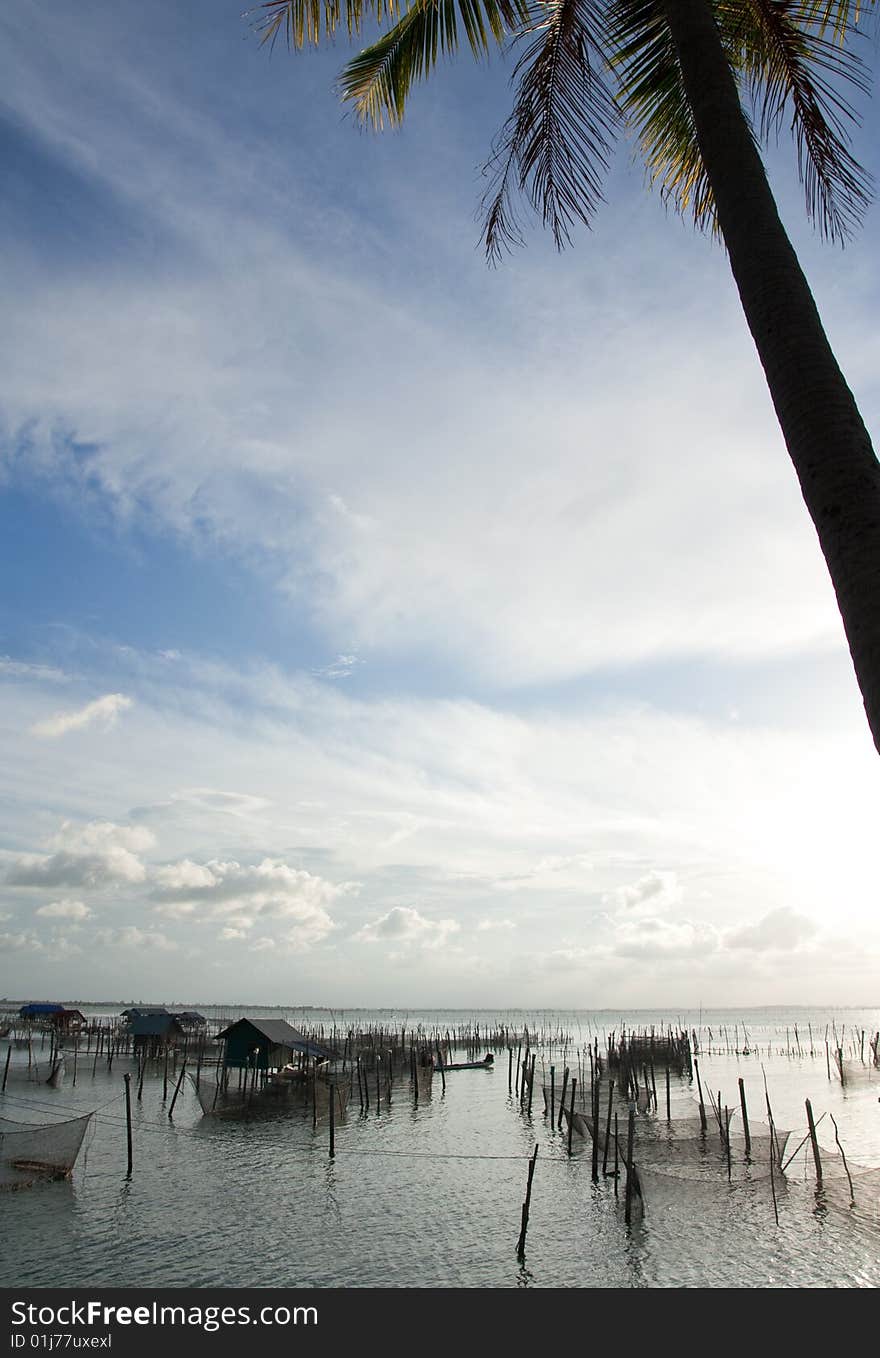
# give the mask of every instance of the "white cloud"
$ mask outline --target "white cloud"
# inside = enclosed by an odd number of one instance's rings
[[[367,943],[386,943],[435,949],[444,946],[450,937],[459,931],[460,923],[450,918],[431,920],[424,917],[415,909],[408,907],[394,907],[384,915],[361,928],[354,936],[356,941]]]
[[[95,943],[101,947],[132,949],[151,949],[163,952],[174,951],[178,945],[160,932],[153,930],[143,930],[135,926],[124,926],[119,928],[98,930],[94,936]]]
[[[659,911],[671,908],[681,902],[683,893],[675,872],[670,871],[652,870],[631,884],[620,887],[604,896],[603,901],[609,908],[627,913],[632,917],[643,915],[649,916]]]
[[[35,723],[31,728],[32,734],[44,739],[52,739],[97,723],[107,730],[115,724],[120,713],[132,706],[132,699],[121,693],[106,695],[77,710],[57,713],[51,717]]]
[[[20,932],[15,934],[8,932],[0,932],[0,953],[7,952],[42,952],[44,944],[33,934]]]
[[[138,884],[146,879],[146,867],[137,855],[152,846],[156,839],[146,827],[117,825],[111,822],[96,822],[83,824],[66,821],[52,843],[57,846],[55,853],[43,856],[31,854],[14,857],[4,879],[9,885],[43,887],[72,886],[98,889],[116,884]]]
[[[817,933],[818,927],[815,921],[789,907],[781,907],[766,914],[754,924],[748,924],[729,930],[725,936],[725,947],[732,949],[743,949],[757,952],[772,951],[793,951]]]
[[[614,930],[612,952],[620,957],[662,961],[669,958],[703,958],[717,951],[721,944],[718,930],[709,923],[687,920],[675,921],[653,918],[644,918],[636,921],[621,920]]]
[[[0,656],[0,676],[13,679],[43,681],[53,683],[64,683],[69,682],[70,676],[60,669],[56,667],[17,661],[7,656]]]
[[[357,891],[357,884],[352,882],[336,884],[277,859],[266,858],[256,865],[243,865],[235,860],[225,861],[213,860],[201,865],[187,860],[158,869],[154,875],[154,894],[160,901],[159,910],[168,917],[184,904],[189,913],[200,919],[224,920],[225,926],[221,939],[239,937],[251,928],[258,919],[279,919],[292,925],[298,946],[307,947],[324,939],[336,927],[326,908],[341,898]]]
[[[493,883],[495,889],[501,891],[519,891],[525,889],[537,891],[583,891],[589,884],[589,876],[593,871],[593,864],[588,854],[581,853],[564,855],[548,855],[540,859],[531,869],[518,875],[500,878]]]
[[[39,907],[35,910],[36,915],[48,918],[82,921],[90,917],[93,912],[81,901],[62,899]]]
[[[359,657],[354,654],[339,654],[334,661],[326,667],[314,670],[313,674],[317,677],[332,679],[349,677],[360,662]]]
[[[514,921],[507,919],[481,919],[477,925],[478,932],[484,932],[501,930],[503,931],[512,930],[517,927]]]

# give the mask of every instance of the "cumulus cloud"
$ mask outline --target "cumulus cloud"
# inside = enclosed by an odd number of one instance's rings
[[[633,883],[616,889],[603,897],[603,903],[610,909],[628,914],[633,917],[648,916],[677,904],[681,902],[683,894],[675,872],[652,870]]]
[[[459,931],[460,927],[457,921],[449,918],[432,921],[422,916],[416,909],[408,907],[394,907],[384,915],[361,928],[354,936],[356,941],[367,943],[389,942],[396,945],[415,946],[431,949],[442,947],[451,935]]]
[[[222,940],[244,936],[260,918],[274,918],[293,926],[298,946],[307,946],[321,941],[335,926],[327,908],[341,897],[357,891],[358,885],[352,882],[336,884],[304,870],[292,867],[281,859],[266,858],[256,865],[243,865],[235,860],[212,860],[202,865],[187,859],[159,868],[154,875],[154,897],[158,902],[157,909],[169,918],[185,911],[203,920],[223,920]]]
[[[39,939],[31,933],[21,932],[17,933],[1,932],[0,937],[0,953],[23,951],[33,951],[38,952],[43,950],[43,945]]]
[[[149,948],[159,951],[174,951],[177,945],[160,932],[152,930],[143,930],[135,926],[124,926],[119,928],[98,930],[95,935],[95,943],[100,946],[130,948],[134,949]]]
[[[720,940],[718,932],[712,925],[697,921],[671,921],[655,918],[646,918],[635,921],[622,920],[617,927],[612,946],[613,953],[619,957],[638,959],[667,959],[685,957],[704,957],[719,950]]]
[[[82,921],[90,917],[93,913],[82,901],[63,899],[58,901],[52,902],[37,908],[36,915],[47,918],[64,919],[75,921]]]
[[[152,834],[146,827],[117,825],[111,822],[92,822],[82,825],[66,821],[53,843],[56,851],[48,855],[22,855],[14,859],[7,870],[5,880],[8,885],[51,888],[65,886],[99,889],[114,884],[141,884],[146,878],[146,868],[138,855],[156,843]]]
[[[30,729],[32,735],[45,739],[53,739],[97,723],[107,730],[115,724],[121,712],[132,706],[132,699],[122,694],[106,694],[80,709],[58,713],[33,725]]]
[[[479,921],[476,928],[480,932],[484,932],[500,930],[512,930],[516,928],[516,924],[512,921],[508,919],[490,919],[486,918]]]
[[[816,934],[818,926],[812,919],[795,911],[789,907],[781,907],[768,913],[755,923],[730,930],[725,936],[725,947],[732,949],[741,949],[759,952],[779,950],[791,952]]]

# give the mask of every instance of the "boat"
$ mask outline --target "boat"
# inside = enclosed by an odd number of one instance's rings
[[[444,1072],[460,1070],[479,1069],[494,1069],[494,1055],[491,1053],[487,1053],[483,1060],[479,1061],[459,1063],[445,1063],[441,1068]]]

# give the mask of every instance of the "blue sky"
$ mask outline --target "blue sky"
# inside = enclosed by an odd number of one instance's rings
[[[360,133],[332,93],[347,44],[295,55],[261,49],[233,4],[36,4],[26,0],[0,19],[3,319],[0,329],[0,805],[0,992],[30,997],[109,995],[273,1003],[589,1005],[869,1001],[880,973],[874,857],[880,778],[825,572],[720,250],[665,212],[625,143],[617,150],[601,215],[562,257],[538,231],[501,269],[487,269],[479,248],[480,168],[509,106],[509,61],[447,63],[415,96],[403,130],[381,136]],[[805,223],[788,146],[770,156],[773,184],[835,348],[871,429],[880,423],[877,210],[845,253],[819,244]],[[878,108],[866,102],[856,149],[877,173]]]

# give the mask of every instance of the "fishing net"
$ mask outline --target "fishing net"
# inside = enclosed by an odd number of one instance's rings
[[[873,1084],[880,1088],[880,1070],[870,1059],[863,1062],[856,1060],[845,1060],[841,1063],[836,1058],[832,1064],[831,1071],[836,1071],[844,1088],[851,1086],[860,1087]]]
[[[318,1120],[329,1118],[331,1095],[334,1099],[334,1116],[340,1119],[346,1112],[351,1090],[351,1073],[335,1073],[332,1080],[323,1076],[294,1079],[279,1075],[252,1086],[249,1080],[240,1087],[230,1079],[230,1083],[203,1072],[198,1082],[191,1076],[192,1083],[204,1114],[215,1116],[239,1116],[277,1108],[280,1102],[293,1102],[303,1108],[312,1109]]]
[[[93,1116],[91,1113],[82,1117],[52,1124],[27,1124],[0,1118],[0,1167],[4,1172],[3,1178],[13,1184],[30,1177],[62,1178],[70,1176]]]

